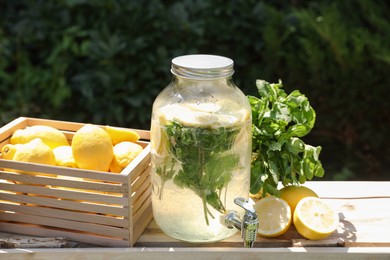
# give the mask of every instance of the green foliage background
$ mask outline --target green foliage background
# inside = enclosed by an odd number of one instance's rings
[[[317,123],[305,142],[323,146],[321,157],[326,171],[325,176],[329,179],[389,180],[390,155],[389,142],[390,112],[389,102],[390,64],[390,25],[389,21],[390,5],[388,1],[342,0],[291,1],[273,0],[266,1],[252,0],[241,1],[201,0],[168,1],[156,0],[145,1],[125,0],[60,0],[52,1],[6,0],[0,2],[0,124],[5,124],[19,116],[26,116],[149,129],[151,106],[156,96],[170,81],[170,62],[173,57],[194,53],[207,53],[227,56],[235,61],[235,83],[247,94],[256,94],[255,79],[262,79],[272,82],[282,79],[287,93],[297,88],[308,97],[317,114]]]

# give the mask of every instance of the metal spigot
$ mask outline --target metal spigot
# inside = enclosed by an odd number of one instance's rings
[[[256,238],[259,220],[257,215],[252,205],[246,200],[240,197],[234,199],[235,204],[245,209],[245,213],[241,222],[240,217],[238,211],[232,211],[228,213],[225,217],[225,225],[229,228],[235,228],[241,231],[241,235],[244,241],[244,247],[250,248],[253,247]]]

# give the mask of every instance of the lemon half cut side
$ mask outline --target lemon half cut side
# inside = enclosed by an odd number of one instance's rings
[[[291,210],[287,202],[282,199],[273,196],[269,196],[261,199],[255,203],[254,208],[259,218],[259,222],[258,233],[265,237],[274,237],[279,236],[283,234],[287,231],[290,226],[292,221]]]
[[[313,197],[305,197],[298,203],[293,216],[294,225],[299,233],[306,238],[312,240],[318,240],[323,239],[327,237],[333,233],[336,229],[339,223],[339,219],[338,215],[334,209],[330,207],[327,203],[319,198]]]

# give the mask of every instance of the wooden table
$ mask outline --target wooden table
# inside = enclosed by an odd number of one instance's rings
[[[390,259],[390,182],[335,182],[317,181],[315,182],[306,182],[306,186],[313,189],[322,198],[337,210],[340,218],[340,223],[336,231],[326,240],[316,241],[310,241],[303,239],[292,226],[288,232],[277,238],[269,239],[258,236],[254,248],[243,248],[243,243],[239,233],[232,237],[220,242],[208,244],[194,244],[182,242],[171,238],[162,233],[153,220],[133,248],[98,248],[94,247],[53,249],[0,249],[0,259],[82,259],[211,259],[278,259],[285,257],[292,259]]]

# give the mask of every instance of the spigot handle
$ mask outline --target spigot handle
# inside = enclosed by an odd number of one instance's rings
[[[241,235],[244,241],[244,247],[253,247],[254,243],[256,239],[259,220],[255,210],[252,205],[244,198],[239,197],[234,199],[235,204],[245,209],[245,213],[241,221],[240,216],[237,211],[230,211],[225,217],[225,225],[229,228],[235,228],[241,231]]]
[[[253,207],[246,199],[241,197],[238,197],[234,199],[235,204],[241,207],[247,211],[252,212],[250,213],[255,213],[255,211]]]

